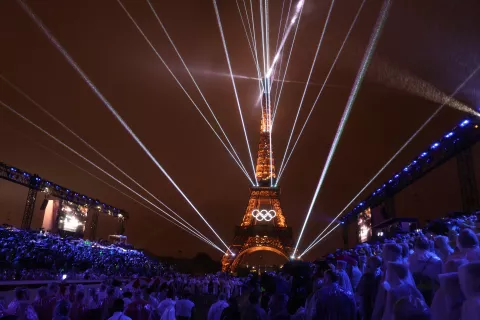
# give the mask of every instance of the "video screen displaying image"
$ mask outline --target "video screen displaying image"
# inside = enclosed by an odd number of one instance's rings
[[[360,213],[358,217],[357,224],[358,222],[358,239],[360,243],[363,243],[371,239],[372,233],[372,225],[371,214],[371,210],[372,209],[368,208],[367,209]]]
[[[60,230],[77,234],[83,234],[85,230],[85,224],[86,226],[88,207],[80,206],[70,202],[62,201],[60,209],[58,215],[58,229]]]

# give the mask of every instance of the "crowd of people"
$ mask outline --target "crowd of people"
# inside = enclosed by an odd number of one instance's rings
[[[348,250],[338,250],[313,263],[295,262],[276,273],[252,274],[245,277],[236,277],[223,273],[194,276],[175,272],[137,251],[82,241],[59,238],[53,235],[22,231],[10,228],[0,229],[0,255],[4,264],[3,279],[37,278],[56,279],[63,272],[77,278],[103,279],[101,285],[85,286],[55,281],[37,290],[35,299],[30,299],[29,291],[24,288],[16,288],[14,300],[7,304],[0,301],[0,313],[5,317],[33,320],[61,319],[168,320],[178,319],[239,320],[317,320],[404,320],[408,319],[455,320],[480,319],[480,250],[476,215],[453,218],[440,219],[423,230],[399,234],[375,243],[365,243]]]
[[[147,276],[155,276],[165,268],[163,264],[145,255],[141,251],[129,249],[116,245],[103,245],[98,242],[85,241],[81,239],[63,238],[57,235],[42,231],[27,231],[14,228],[10,226],[2,226],[0,230],[0,280],[54,280],[63,277],[70,279],[100,279],[114,276],[124,278],[134,275]]]
[[[477,229],[477,215],[440,219],[430,224],[427,228],[404,234],[396,234],[393,238],[385,239],[380,243],[359,245],[350,250],[338,250],[318,263],[315,275],[313,292],[306,303],[305,319],[330,319],[401,320],[405,319],[460,320],[480,319],[480,250]]]
[[[196,277],[175,273],[170,273],[148,280],[142,277],[134,279],[128,283],[114,279],[105,280],[101,285],[97,286],[78,285],[73,283],[68,284],[64,282],[51,282],[48,286],[39,288],[34,299],[30,299],[30,292],[25,288],[19,287],[15,289],[15,298],[8,304],[0,303],[0,317],[30,320],[79,320],[84,319],[101,320],[105,319],[172,320],[192,319],[196,316],[195,298],[218,297],[221,304],[225,304],[228,310],[224,310],[218,303],[213,304],[211,310],[208,314],[209,319],[220,319],[221,315],[239,310],[238,304],[234,305],[238,298],[242,296],[242,283],[236,278],[228,276],[218,277],[214,275]],[[197,314],[197,319],[204,318]]]

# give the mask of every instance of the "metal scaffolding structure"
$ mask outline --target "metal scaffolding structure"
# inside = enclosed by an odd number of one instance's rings
[[[431,171],[453,158],[457,156],[458,171],[461,188],[463,208],[466,212],[469,212],[480,209],[478,197],[478,191],[475,180],[474,165],[473,157],[470,148],[480,140],[480,118],[472,118],[463,121],[457,126],[447,133],[439,140],[433,143],[429,148],[414,159],[405,167],[397,173],[362,201],[340,220],[344,223],[349,223],[356,219],[361,212],[368,208],[374,208],[383,204],[389,215],[395,214],[393,199],[395,195],[424,176]]]
[[[98,214],[101,212],[118,218],[123,225],[124,219],[128,219],[128,213],[122,210],[85,195],[79,193],[42,178],[39,176],[0,162],[0,178],[23,186],[28,188],[28,193],[21,227],[26,229],[30,228],[35,206],[36,198],[38,192],[42,192],[50,196],[77,204],[78,205],[87,206],[93,214],[91,229],[94,237],[98,223]]]
[[[461,196],[463,208],[463,211],[468,212],[472,212],[476,210],[480,209],[479,197],[474,166],[473,153],[472,155],[471,149],[466,149],[459,153],[456,158],[457,160],[458,175],[461,189]]]

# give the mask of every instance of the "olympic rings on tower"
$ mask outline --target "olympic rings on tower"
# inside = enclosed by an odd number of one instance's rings
[[[263,209],[263,210],[254,209],[252,212],[252,216],[258,221],[270,221],[277,216],[275,210],[267,210]]]

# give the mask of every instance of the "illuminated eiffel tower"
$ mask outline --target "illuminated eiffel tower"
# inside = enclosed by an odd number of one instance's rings
[[[260,140],[258,149],[256,165],[256,174],[257,186],[250,188],[250,197],[240,226],[236,226],[234,238],[229,248],[232,253],[227,251],[222,259],[222,270],[225,272],[234,272],[245,256],[257,251],[270,251],[289,259],[293,250],[292,246],[293,242],[291,228],[287,226],[283,212],[279,201],[280,189],[275,186],[276,178],[276,173],[272,151],[271,138],[271,127],[272,121],[271,108],[269,108],[268,90],[269,86],[268,81],[264,81],[264,92],[262,102],[262,115],[260,135]]]

